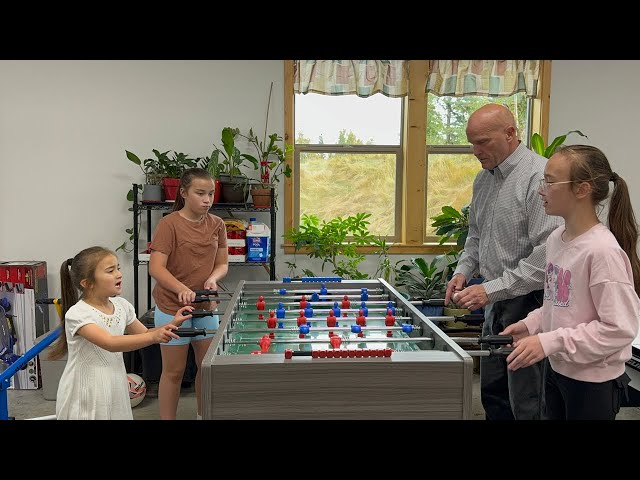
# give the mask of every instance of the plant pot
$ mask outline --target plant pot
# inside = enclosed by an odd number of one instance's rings
[[[271,205],[271,193],[272,189],[270,188],[253,187],[251,190],[251,194],[253,201],[254,207],[259,208],[269,208]]]
[[[451,316],[456,317],[470,314],[471,312],[467,309],[455,308],[443,307],[443,316]],[[457,328],[462,329],[468,327],[467,323],[460,321],[456,321],[452,321],[444,322],[447,328]]]
[[[221,183],[221,203],[246,203],[249,194],[249,190],[247,182],[244,178],[235,176],[236,177],[229,177],[222,174],[220,179]]]
[[[165,199],[167,201],[175,201],[177,196],[178,188],[179,190],[180,179],[176,178],[172,178],[164,177],[162,180],[162,185],[164,193]]]
[[[142,202],[146,202],[150,203],[157,202],[162,202],[162,185],[157,185],[145,184],[143,190],[142,198]]]

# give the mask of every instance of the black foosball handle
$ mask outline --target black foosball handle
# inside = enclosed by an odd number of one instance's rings
[[[184,315],[191,315],[193,319],[194,318],[200,318],[208,316],[218,315],[219,313],[212,310],[192,310],[194,311],[183,310],[181,313]]]
[[[218,290],[209,289],[207,290],[195,290],[194,293],[198,296],[219,296],[218,291]]]
[[[176,334],[181,337],[193,337],[203,335],[211,334],[215,334],[217,330],[209,330],[202,328],[188,328],[179,328],[173,331]]]
[[[513,343],[513,337],[510,335],[490,335],[486,336],[482,336],[478,338],[478,344],[484,344],[492,346],[503,345],[508,345]]]

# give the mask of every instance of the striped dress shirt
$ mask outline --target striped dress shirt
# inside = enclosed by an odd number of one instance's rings
[[[494,302],[512,298],[543,289],[546,239],[551,232],[564,222],[559,216],[550,216],[545,213],[542,200],[538,192],[539,182],[543,175],[547,159],[533,152],[521,142],[516,150],[493,170],[481,170],[474,180],[472,200],[469,213],[469,229],[468,236],[455,273],[463,273],[467,281],[478,272],[485,280],[483,285],[490,301]]]

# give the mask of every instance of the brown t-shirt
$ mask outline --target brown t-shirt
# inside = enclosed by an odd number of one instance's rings
[[[213,271],[218,250],[227,248],[226,228],[223,220],[219,217],[208,213],[202,221],[196,222],[190,221],[180,216],[179,212],[173,212],[161,219],[156,228],[151,246],[152,250],[162,252],[168,256],[166,267],[173,276],[194,291],[204,289],[204,284]],[[182,305],[178,301],[177,294],[156,283],[152,293],[157,306],[160,310],[168,314],[174,314]],[[202,305],[197,308],[206,308]]]

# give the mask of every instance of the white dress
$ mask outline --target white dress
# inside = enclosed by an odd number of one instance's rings
[[[68,360],[60,380],[57,392],[56,409],[56,419],[133,419],[129,395],[128,382],[122,352],[110,352],[101,348],[76,334],[79,328],[90,323],[96,324],[113,335],[123,335],[126,327],[136,319],[134,308],[128,301],[120,297],[112,297],[111,301],[115,308],[112,316],[103,313],[81,300],[69,309],[65,317],[65,332],[68,344]]]

